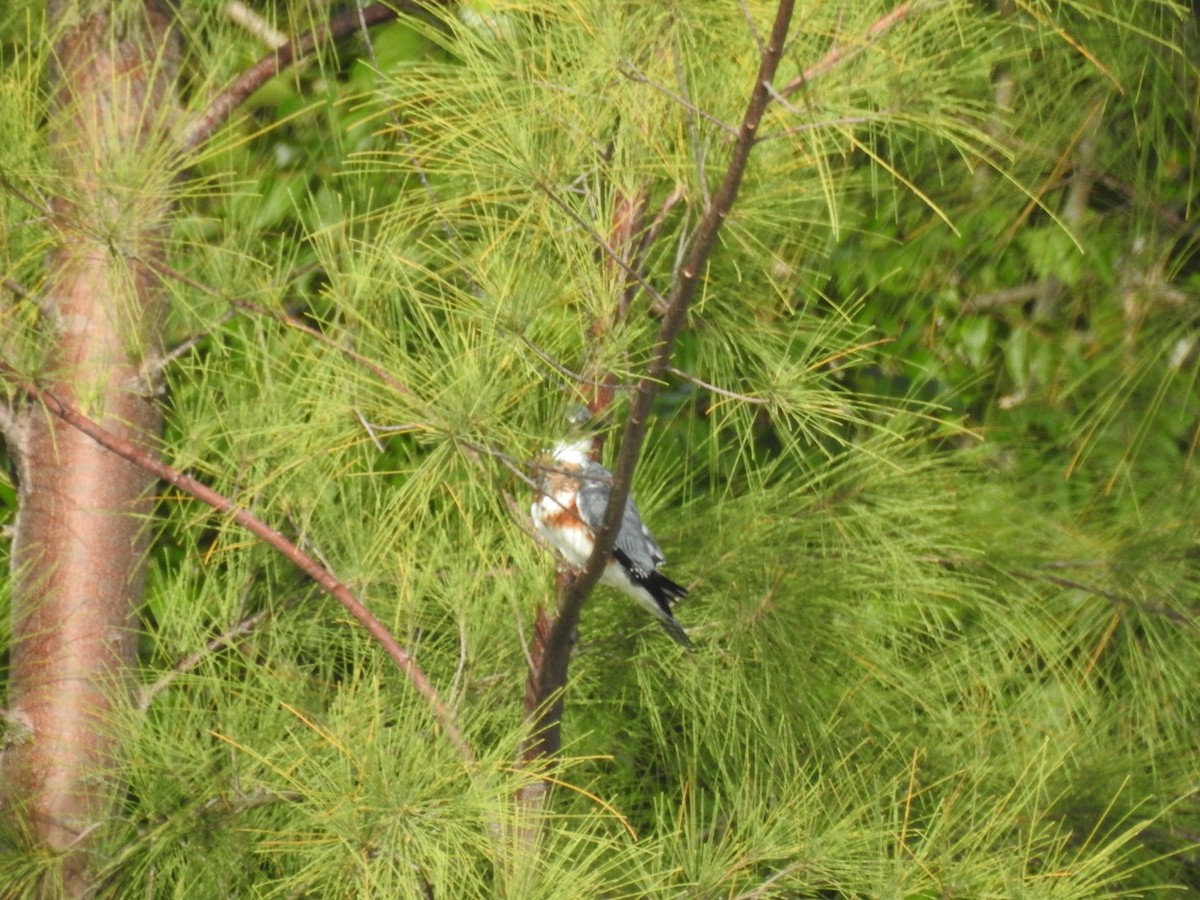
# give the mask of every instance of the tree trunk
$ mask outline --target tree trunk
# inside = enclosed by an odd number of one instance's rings
[[[89,846],[94,846],[121,790],[118,716],[127,703],[137,641],[135,616],[142,594],[152,508],[153,478],[31,403],[13,414],[9,443],[17,459],[20,508],[14,543],[13,646],[9,675],[8,741],[0,760],[3,815],[18,817],[34,845],[62,855],[62,870],[48,875],[42,893],[85,897],[90,891]],[[161,255],[161,233],[167,218],[175,54],[171,49],[170,20],[162,9],[83,0],[48,0],[47,18],[65,26],[53,50],[49,150],[61,187],[47,212],[55,237],[42,298],[45,365],[38,381],[61,399],[79,406],[114,432],[143,447],[153,448],[162,425],[151,387],[163,301],[151,264]]]

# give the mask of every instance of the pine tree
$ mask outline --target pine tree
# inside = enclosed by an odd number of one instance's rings
[[[137,61],[106,82],[152,139],[101,140],[57,115],[77,17],[22,5],[0,23],[0,197],[4,263],[0,338],[6,455],[21,462],[0,492],[13,532],[3,593],[5,813],[0,819],[0,881],[13,896],[373,896],[1088,897],[1194,885],[1195,599],[1193,453],[1197,414],[1187,192],[1195,171],[1191,11],[1170,2],[807,4],[522,2],[351,9],[290,5],[271,22],[241,3],[175,10],[179,69],[162,21],[123,4],[103,46],[137,38]],[[115,555],[146,583],[109,610],[110,623],[137,615],[137,638],[90,680],[102,753],[74,783],[88,802],[57,838],[35,811],[56,795],[7,779],[43,735],[24,726],[30,608],[56,617],[38,569],[64,573],[70,546],[30,568],[29,422],[139,474],[154,503],[101,513],[136,526]],[[698,651],[684,653],[628,598],[564,569],[533,535],[527,512],[539,454],[564,436],[577,407],[589,407],[599,456],[634,497],[689,597],[676,611]],[[47,320],[76,233],[93,242],[122,291],[91,291],[128,316],[135,296],[165,310],[128,328],[116,385],[162,418],[162,436],[61,377],[62,336]],[[153,76],[154,96],[117,91],[128,74]],[[115,205],[85,202],[91,176]]]

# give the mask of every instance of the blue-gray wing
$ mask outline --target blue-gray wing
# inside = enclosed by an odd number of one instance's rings
[[[638,575],[645,576],[655,571],[664,561],[663,553],[642,521],[634,501],[630,497],[626,502],[619,531],[614,545],[630,562]],[[577,497],[577,504],[581,519],[594,530],[599,529],[603,523],[611,491],[610,485],[611,473],[599,464],[590,463],[582,473],[581,484]]]

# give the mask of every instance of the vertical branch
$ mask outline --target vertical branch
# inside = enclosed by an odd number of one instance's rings
[[[111,713],[129,700],[128,674],[136,660],[135,612],[142,596],[153,480],[148,474],[29,403],[12,417],[10,444],[17,454],[21,511],[13,544],[12,648],[7,719],[19,736],[0,756],[5,815],[23,817],[35,842],[63,855],[62,885],[70,897],[90,893],[86,838],[110,815],[120,754]],[[48,4],[48,16],[67,25],[53,51],[49,152],[64,186],[49,216],[56,235],[42,299],[48,354],[42,382],[79,404],[128,442],[152,453],[161,426],[159,411],[142,384],[141,363],[156,353],[163,303],[157,280],[141,260],[158,258],[168,209],[169,175],[162,164],[175,111],[173,88],[176,64],[170,18],[154,1],[127,12],[112,6],[64,1]]]
[[[632,197],[621,192],[616,198],[607,245],[612,251],[612,255],[602,255],[601,260],[606,272],[618,288],[619,294],[616,308],[610,320],[598,318],[591,324],[592,340],[599,346],[609,329],[617,327],[626,317],[641,280],[640,261],[636,257],[644,230],[645,216],[649,199],[649,185],[643,185]],[[594,419],[600,419],[612,405],[616,395],[617,383],[615,376],[609,371],[600,371],[593,365],[584,371],[584,379],[588,392],[588,409]],[[603,436],[598,435],[594,440],[593,454],[598,456],[602,446]]]
[[[780,0],[772,30],[762,51],[758,73],[721,184],[708,205],[690,245],[685,262],[668,298],[653,357],[636,387],[624,428],[604,525],[596,535],[595,546],[587,565],[565,587],[557,617],[551,622],[541,652],[540,667],[530,674],[534,689],[529,692],[529,701],[536,701],[533,723],[536,744],[526,753],[527,761],[555,754],[561,746],[560,723],[572,641],[582,606],[599,580],[614,543],[645,434],[650,411],[686,317],[722,225],[736,199],[763,115],[773,96],[772,86],[792,16],[794,0]],[[522,799],[529,805],[540,803],[545,791]]]
[[[650,186],[646,183],[632,196],[621,194],[617,199],[611,230],[612,238],[611,243],[623,257],[626,267],[619,267],[614,260],[606,258],[606,263],[615,282],[621,285],[620,295],[614,319],[619,322],[626,317],[639,286],[639,280],[643,273],[642,269],[644,250],[642,239],[645,233],[646,217],[649,202]]]

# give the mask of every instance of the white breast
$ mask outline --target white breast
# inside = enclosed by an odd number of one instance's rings
[[[550,523],[549,519],[559,514],[573,499],[570,491],[560,491],[553,494],[543,496],[533,503],[530,510],[532,519],[539,533],[575,568],[581,568],[590,556],[593,544],[590,534],[583,527],[567,528],[556,527]]]

